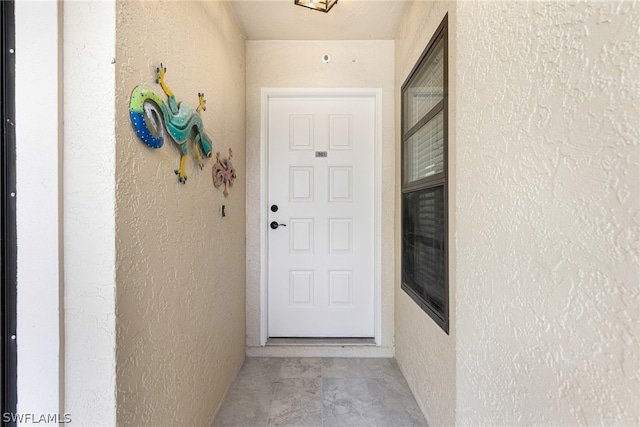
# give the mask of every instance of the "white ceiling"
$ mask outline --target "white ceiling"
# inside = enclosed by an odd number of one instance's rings
[[[232,0],[231,4],[244,33],[249,40],[392,40],[405,13],[410,2],[405,0],[341,0],[327,13],[317,11],[295,5],[293,0]]]

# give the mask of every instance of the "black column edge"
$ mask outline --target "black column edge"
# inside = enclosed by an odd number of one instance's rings
[[[0,1],[2,28],[2,50],[1,54],[2,70],[2,169],[2,196],[3,200],[1,217],[2,237],[2,281],[1,285],[2,321],[2,420],[4,425],[17,425],[9,415],[17,412],[17,339],[16,334],[17,310],[17,239],[16,216],[16,145],[15,122],[15,27],[14,1]]]

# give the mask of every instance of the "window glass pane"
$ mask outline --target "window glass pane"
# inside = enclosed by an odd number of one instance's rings
[[[445,233],[444,210],[444,186],[435,187],[403,194],[403,227],[402,250],[402,281],[416,293],[444,319],[445,275]]]
[[[417,73],[403,93],[405,107],[404,128],[403,133],[411,128],[431,110],[437,103],[443,99],[444,93],[444,42],[441,38],[434,48],[434,53],[428,57],[426,62]]]
[[[418,180],[437,173],[443,172],[443,132],[444,128],[443,121],[444,114],[441,111],[414,134],[405,142],[404,158],[404,184]]]

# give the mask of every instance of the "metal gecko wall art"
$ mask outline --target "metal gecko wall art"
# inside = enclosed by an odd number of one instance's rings
[[[223,192],[224,196],[228,196],[228,187],[232,186],[233,182],[236,177],[236,171],[231,162],[232,154],[232,150],[229,149],[229,157],[221,161],[219,151],[216,155],[216,162],[213,166],[212,174],[214,186],[217,188],[224,185],[224,190]]]
[[[186,183],[185,164],[187,156],[187,140],[195,127],[194,145],[200,169],[204,167],[203,156],[211,157],[212,149],[212,144],[204,129],[203,123],[199,113],[207,109],[203,93],[198,93],[199,104],[195,110],[185,102],[177,103],[174,95],[164,82],[166,70],[161,63],[156,70],[156,81],[161,87],[168,99],[167,104],[149,87],[142,85],[136,86],[131,94],[130,105],[130,117],[140,139],[151,148],[159,148],[163,146],[165,129],[173,140],[180,146],[181,156],[179,168],[175,171],[180,183]]]

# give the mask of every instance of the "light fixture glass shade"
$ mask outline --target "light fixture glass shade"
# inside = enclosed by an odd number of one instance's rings
[[[315,10],[321,11],[327,13],[334,5],[338,3],[338,0],[294,0],[294,3],[297,5],[306,7]]]

